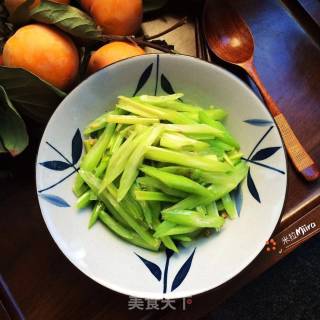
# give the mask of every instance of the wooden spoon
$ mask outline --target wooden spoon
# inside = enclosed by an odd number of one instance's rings
[[[203,13],[203,27],[206,39],[210,48],[216,56],[225,61],[243,68],[250,76],[257,86],[262,96],[278,127],[289,155],[296,169],[303,175],[306,180],[311,181],[316,180],[320,175],[318,167],[303,147],[296,136],[276,103],[269,94],[262,82],[257,72],[253,62],[254,44],[253,37],[249,28],[245,22],[233,8],[228,4],[226,0],[206,0]]]

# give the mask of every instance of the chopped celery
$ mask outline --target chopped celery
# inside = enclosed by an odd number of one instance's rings
[[[136,190],[135,192],[135,196],[136,200],[141,201],[152,201],[169,202],[173,202],[173,203],[177,202],[178,199],[172,196],[168,195],[164,193],[152,191],[144,191]]]
[[[199,141],[198,140],[187,137],[181,134],[168,133],[164,133],[161,138],[160,141],[160,146],[171,149],[176,150],[200,151],[208,148],[209,144],[205,142]]]
[[[238,216],[236,207],[234,202],[231,197],[229,193],[225,195],[221,198],[224,207],[227,213],[230,218],[230,219],[234,219]]]
[[[103,114],[91,122],[85,129],[83,142],[85,149],[72,190],[77,197],[77,207],[82,208],[93,205],[88,227],[90,228],[99,220],[112,232],[129,243],[154,251],[166,248],[178,253],[177,245],[188,246],[200,235],[209,236],[214,230],[219,231],[224,224],[226,214],[219,215],[219,211],[226,211],[229,218],[234,219],[237,215],[236,206],[230,194],[245,177],[248,171],[248,166],[242,159],[243,155],[236,140],[221,122],[228,115],[223,109],[212,107],[205,108],[182,101],[183,93],[177,93],[172,95],[156,96],[143,95],[134,97],[120,96],[113,110]]]
[[[131,124],[143,124],[147,125],[155,123],[159,123],[159,119],[155,118],[144,118],[136,116],[124,115],[110,115],[112,114],[108,115],[106,119],[108,123],[112,123]]]
[[[201,195],[210,197],[211,193],[204,187],[196,182],[183,176],[176,175],[171,173],[165,172],[150,166],[143,166],[139,169],[146,174],[161,181],[164,184],[171,188],[190,193],[193,193]]]
[[[179,224],[193,227],[206,228],[221,228],[224,223],[224,219],[221,217],[205,216],[200,213],[196,211],[186,210],[167,210],[163,215],[164,220]]]
[[[156,147],[149,147],[145,154],[145,158],[156,161],[171,163],[189,167],[198,168],[209,171],[214,172],[228,172],[233,168],[228,164],[223,162],[210,160],[203,157],[194,155],[194,156],[189,155],[167,149]]]

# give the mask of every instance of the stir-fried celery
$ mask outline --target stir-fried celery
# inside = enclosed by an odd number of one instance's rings
[[[79,172],[76,176],[73,188],[74,194],[78,197],[77,208],[93,207],[89,222],[90,229],[98,220],[119,237],[130,243],[150,250],[157,251],[164,247],[175,252],[179,252],[179,245],[186,246],[202,234],[209,234],[213,231],[218,233],[223,227],[225,218],[235,219],[238,215],[234,201],[230,194],[246,176],[248,168],[242,157],[238,142],[221,122],[228,114],[222,109],[211,107],[205,108],[182,101],[183,93],[162,96],[154,96],[120,97],[114,110],[105,113],[88,124],[83,133],[85,137],[84,143],[86,151],[81,160]]]

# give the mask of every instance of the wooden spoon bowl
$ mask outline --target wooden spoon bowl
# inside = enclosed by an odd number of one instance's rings
[[[206,0],[203,13],[203,28],[207,42],[212,52],[222,60],[240,67],[245,70],[256,84],[264,100],[267,107],[273,116],[281,134],[288,153],[295,167],[303,176],[308,181],[313,181],[319,178],[320,174],[319,169],[313,160],[303,147],[294,133],[279,107],[270,95],[261,80],[253,63],[254,45],[254,40],[251,32],[248,26],[238,13],[228,4],[226,0]]]

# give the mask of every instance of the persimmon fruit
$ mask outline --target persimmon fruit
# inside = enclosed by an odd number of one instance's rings
[[[125,42],[118,41],[114,41],[105,45],[101,47],[91,55],[88,66],[88,73],[93,73],[100,69],[118,61],[135,56],[141,55],[145,53],[145,51],[137,45]]]
[[[142,0],[93,0],[90,6],[88,1],[82,1],[90,7],[90,13],[93,18],[97,24],[102,28],[105,34],[118,35],[132,35],[136,33],[141,26],[143,11],[143,4]]]
[[[77,74],[79,66],[79,55],[76,47],[70,38],[56,28],[40,24],[31,24],[22,27],[16,31],[14,35],[8,39],[4,46],[3,55],[3,61],[5,66],[12,67],[17,67],[24,68],[55,86],[63,90],[69,88]]]

